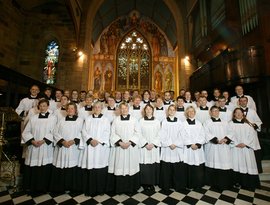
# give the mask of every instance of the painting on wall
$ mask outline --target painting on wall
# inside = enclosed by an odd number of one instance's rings
[[[104,90],[107,91],[112,91],[113,89],[113,68],[112,63],[107,63],[104,74]]]

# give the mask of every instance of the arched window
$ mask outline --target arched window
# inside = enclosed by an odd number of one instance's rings
[[[149,45],[145,38],[137,31],[132,31],[125,36],[120,43],[118,48],[117,55],[117,71],[116,88],[117,90],[134,89],[144,90],[145,89],[150,89],[151,81],[150,63],[151,59],[151,54]]]
[[[48,43],[48,44],[45,51],[46,54],[44,63],[43,74],[43,82],[47,84],[55,84],[56,80],[56,74],[58,61],[59,55],[59,48],[58,44],[54,41],[52,41]]]

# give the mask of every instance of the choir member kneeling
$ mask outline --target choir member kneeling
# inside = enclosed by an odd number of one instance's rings
[[[154,108],[152,105],[147,104],[144,108],[144,117],[139,121],[141,130],[140,145],[141,143],[140,156],[140,169],[141,183],[145,190],[149,190],[154,191],[154,185],[159,185],[160,163],[160,158],[159,154],[160,140],[159,136],[160,126],[160,121],[153,116]]]
[[[235,187],[240,188],[240,187],[248,189],[253,190],[260,187],[260,183],[259,179],[257,166],[254,151],[256,147],[256,143],[255,136],[252,124],[247,120],[244,116],[243,110],[240,108],[236,108],[233,113],[233,119],[230,123],[230,130],[232,130],[232,138],[234,145],[232,149],[233,166]]]
[[[79,157],[80,153],[79,146],[83,124],[83,120],[77,116],[77,105],[73,102],[67,104],[67,116],[59,121],[55,129],[54,134],[54,142],[55,146],[53,164],[54,166],[52,172],[51,183],[50,187],[51,191],[58,192],[70,191],[77,192],[81,191],[81,185],[80,181],[81,177],[80,174],[80,170],[78,167]]]
[[[204,142],[205,144],[205,133],[202,125],[200,121],[195,118],[196,110],[191,106],[186,108],[185,115],[186,113],[187,120],[183,122],[183,125],[181,130],[181,134],[183,142],[184,148],[183,153],[184,151],[184,162],[187,166],[187,188],[190,189],[202,187],[204,184],[204,169],[205,157],[203,147]]]
[[[112,124],[110,140],[111,146],[108,171],[109,173],[108,178],[108,182],[107,186],[108,188],[108,192],[125,193],[132,194],[138,190],[140,186],[140,175],[139,162],[140,158],[139,145],[138,147],[140,132],[139,123],[137,119],[128,114],[129,110],[128,111],[129,105],[126,103],[122,103],[119,105],[120,111],[120,115],[115,118]]]
[[[79,147],[83,149],[79,161],[79,165],[82,169],[82,185],[84,194],[90,196],[94,196],[100,194],[104,194],[106,190],[107,177],[108,173],[108,165],[110,146],[109,142],[110,132],[110,123],[108,119],[101,114],[102,108],[102,103],[96,101],[93,106],[93,114],[87,117],[85,121],[82,134],[83,134],[82,140]]]
[[[49,180],[51,176],[51,172],[53,159],[53,148],[52,144],[53,140],[53,132],[56,121],[56,117],[48,112],[49,105],[49,101],[45,99],[41,99],[38,104],[39,114],[35,114],[30,120],[27,125],[22,134],[22,142],[27,145],[25,159],[25,170],[23,178],[23,187],[25,191],[36,192],[44,192],[48,191],[49,185]]]
[[[220,119],[219,115],[220,111],[218,106],[212,106],[210,110],[211,119],[207,120],[204,125],[206,137],[207,144],[205,144],[205,165],[206,167],[205,172],[206,184],[219,190],[222,190],[231,188],[233,184],[232,177],[232,166],[231,147],[230,145],[232,141],[228,126],[229,126],[228,122]]]
[[[181,121],[175,116],[176,112],[176,105],[169,105],[168,110],[168,117],[163,120],[161,129],[160,133],[161,145],[161,151],[160,164],[161,168],[160,173],[160,186],[163,190],[167,191],[171,188],[178,190],[185,189],[187,184],[186,181],[186,167],[183,162],[183,145],[180,132],[182,125]]]

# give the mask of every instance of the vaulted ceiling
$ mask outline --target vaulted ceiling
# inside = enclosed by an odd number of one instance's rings
[[[129,14],[132,10],[136,10],[140,12],[140,15],[146,16],[150,18],[167,36],[169,40],[173,46],[177,44],[176,31],[176,23],[173,16],[171,12],[163,0],[104,0],[104,1],[98,10],[95,16],[93,24],[92,37],[93,42],[96,42],[103,30],[115,20],[119,17]]]

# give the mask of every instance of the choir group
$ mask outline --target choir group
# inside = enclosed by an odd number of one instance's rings
[[[165,190],[172,189],[176,190],[200,188],[206,184],[221,190],[229,189],[233,186],[239,188],[254,189],[260,186],[258,175],[261,171],[260,156],[260,146],[257,133],[260,129],[262,123],[256,112],[256,106],[252,97],[244,94],[243,87],[239,85],[235,87],[236,96],[230,99],[228,91],[221,92],[218,88],[213,90],[213,100],[209,101],[207,91],[195,92],[193,97],[189,91],[181,90],[179,96],[174,100],[173,92],[167,91],[161,96],[152,91],[145,90],[142,95],[137,91],[114,92],[113,96],[106,92],[100,92],[97,97],[91,92],[65,91],[57,90],[52,100],[50,87],[41,96],[38,86],[33,85],[30,90],[30,95],[22,100],[15,111],[23,118],[22,127],[22,143],[24,147],[23,155],[25,159],[24,165],[23,187],[26,191],[35,192],[62,192],[66,191],[77,192],[82,192],[86,195],[93,196],[105,193],[135,193],[141,186],[146,190],[154,190],[154,184]]]

